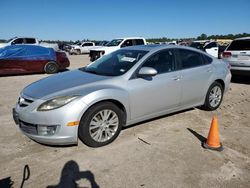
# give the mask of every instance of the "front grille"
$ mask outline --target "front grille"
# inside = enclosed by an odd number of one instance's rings
[[[19,122],[20,128],[23,132],[30,134],[37,135],[38,135],[37,126],[38,125],[28,123],[23,121],[19,121],[20,123]]]
[[[34,102],[34,101],[23,97],[19,97],[18,102],[19,106],[22,107],[26,107],[30,104]]]

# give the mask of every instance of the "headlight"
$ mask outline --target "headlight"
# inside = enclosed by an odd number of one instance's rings
[[[47,111],[59,108],[69,103],[78,97],[79,96],[66,96],[62,97],[59,97],[45,102],[38,107],[37,111]]]

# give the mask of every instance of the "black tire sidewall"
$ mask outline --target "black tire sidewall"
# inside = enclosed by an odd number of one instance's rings
[[[49,62],[45,65],[44,70],[47,74],[53,74],[57,72],[58,72],[58,67],[56,63],[54,62]],[[49,66],[50,68],[50,66],[54,66],[54,70],[50,70]]]
[[[104,102],[96,104],[88,109],[86,113],[82,116],[78,130],[78,135],[81,140],[87,145],[91,147],[100,147],[108,144],[112,142],[116,139],[120,132],[123,125],[123,120],[124,116],[123,112],[119,107],[114,104],[110,102]],[[117,114],[119,121],[118,129],[117,130],[113,137],[105,142],[97,142],[90,136],[89,129],[89,125],[91,120],[96,113],[102,110],[104,110],[107,109],[114,111]]]
[[[207,92],[204,106],[204,109],[210,111],[216,110],[221,104],[223,99],[224,94],[224,90],[222,85],[218,82],[214,82],[209,88]],[[213,88],[215,87],[218,86],[221,90],[222,95],[221,98],[220,103],[215,107],[213,107],[210,105],[209,98],[210,93]]]

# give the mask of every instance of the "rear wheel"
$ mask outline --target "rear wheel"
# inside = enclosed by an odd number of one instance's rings
[[[114,104],[110,102],[104,102],[95,105],[90,108],[81,119],[79,129],[78,131],[79,137],[85,144],[91,147],[98,147],[106,145],[112,142],[119,134],[121,130],[123,122],[124,122],[124,115],[122,110]]]
[[[223,97],[223,94],[224,90],[222,85],[218,82],[214,82],[209,88],[207,92],[207,93],[204,105],[203,106],[202,105],[203,109],[210,111],[216,110],[220,105],[222,101]]]
[[[49,62],[45,65],[44,70],[47,74],[52,74],[58,72],[58,65],[54,62]]]

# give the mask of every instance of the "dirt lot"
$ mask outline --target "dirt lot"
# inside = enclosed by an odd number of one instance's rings
[[[0,98],[0,120],[1,124],[0,139],[0,186],[10,178],[13,182],[13,187],[20,187],[23,177],[23,168],[27,164],[30,170],[30,178],[24,182],[24,187],[43,187],[61,185],[65,187],[71,187],[73,181],[80,187],[87,187],[122,188],[145,187],[149,188],[158,187],[249,187],[250,181],[250,96],[250,78],[240,78],[234,79],[229,91],[226,95],[220,109],[214,112],[208,112],[197,109],[192,109],[184,112],[173,114],[149,121],[124,129],[116,140],[110,145],[95,149],[87,147],[79,141],[78,146],[62,147],[52,147],[39,144],[31,140],[22,134],[15,125],[12,119],[11,111],[23,87],[32,82],[49,75],[43,74],[1,77],[0,82],[1,93]],[[224,146],[224,152],[206,150],[201,147],[201,141],[207,136],[212,116],[218,115],[221,140]],[[88,64],[88,56],[70,56],[71,64],[70,70]]]

